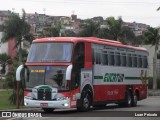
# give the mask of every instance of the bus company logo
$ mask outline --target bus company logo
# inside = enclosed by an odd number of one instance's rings
[[[124,74],[116,73],[106,73],[104,77],[104,82],[123,82],[124,78]]]
[[[11,112],[2,112],[2,117],[11,117]]]

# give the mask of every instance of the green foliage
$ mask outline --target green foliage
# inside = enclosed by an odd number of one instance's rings
[[[19,50],[21,50],[21,42],[25,40],[30,42],[31,44],[31,42],[34,38],[32,34],[28,32],[30,32],[30,25],[26,22],[25,21],[25,12],[26,11],[22,10],[23,11],[23,15],[22,18],[18,17],[20,16],[14,13],[11,14],[9,18],[9,20],[5,21],[4,28],[4,32],[2,41],[5,42],[9,40],[11,38],[15,38],[16,40],[16,46],[14,47],[19,47]],[[22,58],[21,51],[19,51],[20,55],[19,53],[19,61],[22,61]]]
[[[12,92],[13,91],[7,90],[4,91],[0,91],[0,110],[13,109],[17,108],[16,107],[15,105],[11,104],[10,105],[9,96],[11,96]]]
[[[95,23],[91,20],[86,20],[84,26],[83,24],[82,29],[79,33],[78,36],[83,37],[92,37],[97,35],[99,28],[99,23]]]
[[[81,26],[81,30],[82,29],[78,35],[78,36],[83,37],[97,37],[107,39],[117,40],[120,41],[125,44],[134,44],[134,45],[136,44],[135,39],[136,41],[136,38],[133,32],[133,31],[130,30],[129,27],[124,26],[122,25],[123,21],[121,18],[118,18],[117,21],[114,17],[110,17],[105,20],[105,24],[106,22],[108,26],[108,28],[100,28],[100,23],[97,23],[91,20],[86,20],[84,24]]]
[[[44,28],[41,36],[44,37],[58,37],[59,35],[60,29],[58,28]]]
[[[146,33],[145,31],[145,39],[144,43],[146,44],[150,44],[155,45],[159,43],[160,35],[159,34],[159,30],[160,28],[154,28],[150,27]]]
[[[6,76],[5,82],[5,86],[8,88],[12,89],[13,90],[12,93],[9,98],[10,102],[10,103],[15,104],[16,104],[16,91],[17,87],[16,76],[16,71],[18,67],[20,64],[20,63],[14,60],[13,61],[13,65],[12,70],[10,70]],[[20,84],[20,100],[22,104],[23,102],[23,89],[22,82],[24,81],[21,81]]]
[[[109,30],[111,35],[113,36],[113,40],[119,40],[119,37],[121,37],[122,33],[121,34],[122,30],[122,24],[123,22],[121,18],[118,18],[117,20],[113,17],[108,17],[110,18],[106,18],[108,19],[106,20],[109,26]]]
[[[27,60],[28,52],[26,49],[21,49],[22,58],[22,62],[25,62]],[[17,60],[18,58],[18,57],[20,54],[18,50],[16,57]]]
[[[0,72],[2,73],[0,74],[5,74],[6,70],[6,63],[7,65],[10,61],[11,57],[6,54],[7,53],[4,53],[0,54],[0,64],[2,64],[2,68]]]
[[[1,53],[3,54],[0,54],[0,61],[1,63],[5,63],[5,62],[10,59],[12,58],[5,53]]]

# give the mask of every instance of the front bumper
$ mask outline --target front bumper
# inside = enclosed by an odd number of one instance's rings
[[[70,99],[55,101],[50,101],[36,100],[32,100],[24,98],[24,102],[25,106],[30,107],[45,108],[62,108],[62,109],[66,108],[70,108]]]

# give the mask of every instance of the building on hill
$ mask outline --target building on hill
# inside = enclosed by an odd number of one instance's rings
[[[147,31],[150,26],[142,23],[137,23],[135,22],[131,23],[129,22],[125,22],[124,21],[123,26],[127,26],[128,27],[134,32],[135,36],[139,36],[143,35],[144,32]]]

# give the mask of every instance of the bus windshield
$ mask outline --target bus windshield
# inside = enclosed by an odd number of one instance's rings
[[[72,50],[73,44],[71,43],[54,42],[53,42],[51,43],[33,43],[30,50],[27,60],[27,62],[70,62],[71,60]]]
[[[26,89],[31,89],[35,87],[35,86],[42,85],[48,85],[54,88],[56,88],[60,91],[64,91],[69,89],[69,85],[65,79],[66,73],[66,67],[62,66],[27,66],[27,71],[25,71],[25,85]],[[28,76],[28,80],[27,78]]]

